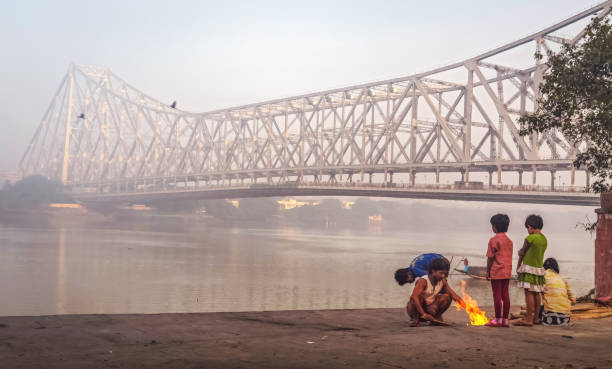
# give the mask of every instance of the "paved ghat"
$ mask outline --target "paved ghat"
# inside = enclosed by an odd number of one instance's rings
[[[612,318],[577,321],[572,328],[531,327],[494,328],[466,326],[466,315],[451,308],[445,318],[454,324],[450,327],[422,327],[411,328],[401,309],[302,311],[140,315],[83,315],[0,318],[0,368],[269,368],[535,368],[603,368],[612,367]]]

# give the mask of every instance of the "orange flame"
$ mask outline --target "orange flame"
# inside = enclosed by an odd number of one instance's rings
[[[461,306],[459,303],[455,302],[455,305],[458,310],[464,309],[470,318],[471,325],[484,325],[489,321],[484,312],[479,309],[477,301],[471,298],[465,291],[466,284],[465,280],[461,280],[461,290],[462,298],[466,306]]]

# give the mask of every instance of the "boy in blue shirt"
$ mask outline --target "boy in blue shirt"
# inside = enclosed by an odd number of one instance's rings
[[[443,255],[436,253],[425,253],[427,254],[422,254],[413,259],[409,266],[410,267],[398,269],[395,273],[395,279],[400,286],[401,286],[407,283],[413,283],[417,278],[428,274],[428,268],[431,261],[438,259],[444,259]]]

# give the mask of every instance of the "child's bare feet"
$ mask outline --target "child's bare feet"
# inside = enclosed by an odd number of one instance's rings
[[[526,321],[522,319],[512,323],[515,326],[528,326],[530,327],[534,324],[531,322]]]

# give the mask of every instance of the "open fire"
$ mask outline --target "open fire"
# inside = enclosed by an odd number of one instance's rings
[[[456,302],[455,303],[457,310],[461,310],[463,308],[469,316],[471,325],[482,325],[486,324],[489,320],[483,311],[479,309],[477,301],[473,299],[465,292],[466,282],[465,280],[461,280],[461,290],[462,298],[465,303],[465,308]]]

